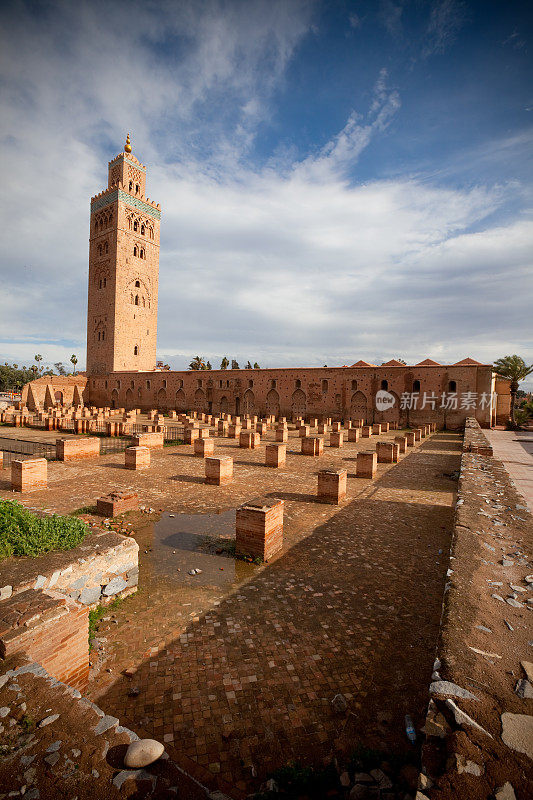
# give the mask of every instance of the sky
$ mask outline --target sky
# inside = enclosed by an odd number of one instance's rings
[[[412,364],[428,357],[447,364],[469,356],[485,363],[514,352],[533,364],[533,91],[532,40],[533,5],[517,0],[264,0],[24,1],[3,0],[0,40],[1,215],[4,222],[0,244],[0,361],[30,364],[38,351],[46,363],[66,362],[74,352],[84,368],[90,197],[107,186],[107,162],[122,150],[127,131],[131,134],[133,152],[147,167],[147,195],[162,205],[157,357],[180,369],[199,353],[217,367],[223,355],[267,367],[341,365],[363,359],[377,364],[398,356]]]

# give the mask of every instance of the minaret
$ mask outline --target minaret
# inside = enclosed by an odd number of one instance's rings
[[[156,367],[156,350],[160,225],[161,207],[145,196],[146,168],[132,153],[129,133],[124,148],[108,165],[108,188],[91,199],[89,261],[87,350],[87,375],[100,375],[121,371],[150,371]]]

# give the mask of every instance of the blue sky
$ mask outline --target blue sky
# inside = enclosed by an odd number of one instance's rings
[[[438,0],[309,1],[274,0],[162,2],[8,2],[2,4],[0,125],[2,165],[2,217],[10,221],[0,243],[0,359],[29,363],[36,351],[51,363],[77,353],[84,364],[89,197],[105,187],[107,161],[119,151],[129,130],[137,157],[148,166],[148,195],[162,204],[158,354],[180,369],[198,352],[217,365],[223,355],[268,366],[331,365],[402,357],[414,363],[427,356],[449,363],[468,355],[486,362],[514,351],[533,362],[531,327],[533,229],[531,156],[533,139],[532,6],[525,2]]]

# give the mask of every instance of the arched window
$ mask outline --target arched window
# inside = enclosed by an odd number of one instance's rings
[[[102,279],[100,279],[99,283],[99,287],[101,290],[102,286]]]
[[[295,382],[295,387],[297,388],[301,388],[301,380],[299,379],[298,378]]]
[[[276,381],[277,380],[273,379],[271,381],[271,388],[274,389],[276,388]]]
[[[129,183],[129,191],[132,191],[133,189],[133,181],[130,180]]]
[[[143,259],[145,258],[145,252],[143,248],[141,248],[140,251],[140,258]]]
[[[449,382],[448,388],[449,392],[456,392],[457,390],[457,386],[456,381],[452,380]]]
[[[138,230],[139,225],[138,220],[135,220],[133,224],[133,229],[136,233]]]
[[[145,235],[145,225],[143,224],[141,224],[141,231],[140,229],[141,235]]]
[[[167,380],[165,380],[167,379],[163,380],[163,388],[165,388],[166,390],[167,386]]]
[[[142,300],[142,306],[145,307],[145,299],[143,295]]]
[[[98,256],[101,256],[102,254],[102,246],[100,243],[98,246]]]
[[[131,389],[134,389],[134,382],[133,379],[130,383]]]
[[[149,230],[149,235],[152,240],[154,237],[154,232],[152,227],[150,227]]]
[[[104,289],[106,286],[106,279],[104,276],[103,283]]]
[[[133,251],[133,255],[136,256],[138,255],[138,250],[137,245],[134,245]]]
[[[356,391],[357,389],[357,380],[352,380],[351,385],[352,391]]]
[[[412,391],[416,393],[416,392],[420,392],[420,382],[419,380],[415,380],[413,383],[413,386]]]
[[[249,380],[248,382],[249,386],[249,388],[253,388],[254,383],[253,380]]]
[[[101,338],[101,333],[99,330],[98,335],[98,339],[100,342]]]
[[[105,253],[108,254],[108,242],[105,242],[104,249],[105,249]]]
[[[139,184],[136,184],[135,189],[135,193],[138,194],[140,190]]]
[[[137,295],[136,294],[134,304],[138,306],[139,304],[139,296]]]
[[[136,281],[135,282],[135,286],[136,288],[140,288],[140,281],[138,280]]]
[[[388,381],[386,380],[382,380],[381,383],[381,390],[387,391],[388,389]]]
[[[322,393],[326,394],[328,391],[328,381],[326,380],[322,380]]]
[[[105,340],[105,331],[102,331],[102,341]]]
[[[134,346],[134,350],[133,352],[135,356],[137,356],[139,352],[139,349],[137,345]],[[133,385],[133,382],[132,383]]]

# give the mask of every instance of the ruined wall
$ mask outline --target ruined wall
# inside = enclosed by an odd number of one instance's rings
[[[528,638],[532,599],[527,579],[532,547],[533,520],[520,496],[513,487],[502,463],[490,456],[488,443],[474,420],[469,420],[465,433],[465,445],[462,457],[454,531],[437,653],[430,689],[431,698],[426,721],[419,800],[447,797],[473,797],[485,800],[528,797],[533,793],[531,777],[533,691],[526,668],[530,660]]]
[[[484,365],[438,366],[402,366],[191,371],[120,372],[101,377],[93,375],[88,384],[90,403],[101,406],[114,404],[118,407],[187,411],[196,410],[208,413],[227,412],[235,414],[270,414],[292,416],[330,416],[334,418],[364,418],[368,423],[385,421],[416,425],[434,422],[440,427],[461,428],[467,416],[474,414],[483,427],[491,426],[492,368]],[[457,392],[459,407],[463,396],[475,395],[478,402],[484,397],[485,407],[451,409],[440,408],[443,393]],[[376,410],[375,397],[385,381],[388,392],[395,396],[395,406],[384,412]],[[417,408],[400,409],[402,392],[412,393],[415,386],[418,397]],[[425,395],[434,398],[435,408],[419,409]]]

